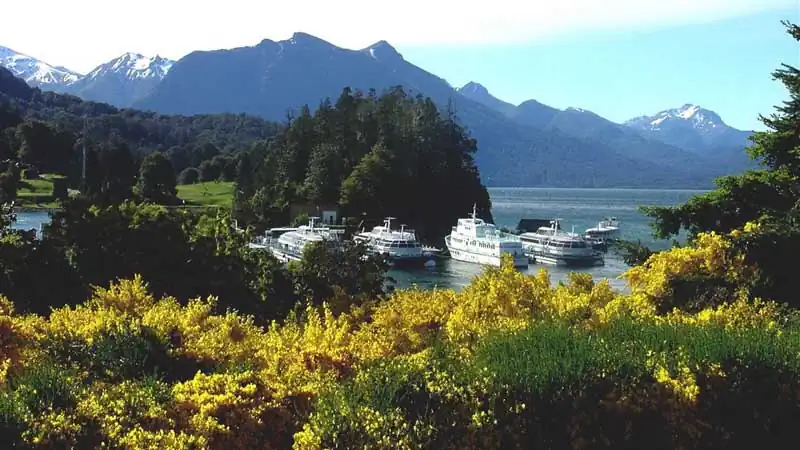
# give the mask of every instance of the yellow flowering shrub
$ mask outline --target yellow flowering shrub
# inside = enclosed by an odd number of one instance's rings
[[[781,447],[765,422],[782,420],[783,429],[800,430],[789,412],[800,396],[800,333],[777,304],[749,297],[746,287],[749,271],[728,241],[756,229],[754,224],[729,235],[701,234],[693,246],[658,253],[623,276],[631,286],[630,294],[615,292],[607,281],[595,282],[588,274],[571,274],[566,282],[553,285],[546,270],[524,275],[508,264],[487,270],[462,291],[402,289],[385,300],[365,303],[337,315],[328,305],[307,308],[265,328],[237,312],[217,313],[216,298],[197,298],[183,305],[173,298],[154,298],[140,276],[97,289],[83,305],[55,309],[48,317],[16,314],[10,302],[0,296],[0,435],[30,447],[208,449],[249,448],[517,448],[542,444],[556,448],[631,447],[688,448],[705,441],[724,448],[750,431],[764,446]],[[718,277],[737,287],[723,302],[693,311],[664,307],[675,302],[675,280],[694,276]],[[734,415],[722,414],[733,405],[742,409]]]

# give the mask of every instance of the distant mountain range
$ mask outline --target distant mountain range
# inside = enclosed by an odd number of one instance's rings
[[[134,53],[127,53],[99,66],[85,75],[60,67],[54,67],[44,62],[5,47],[0,46],[0,65],[7,68],[15,75],[25,80],[29,85],[46,90],[75,95],[87,100],[107,103],[119,107],[129,107],[136,101],[146,96],[168,73],[174,62],[159,56],[149,57]]]
[[[530,99],[516,106],[496,98],[475,81],[457,89],[441,78],[406,61],[388,42],[381,41],[361,50],[344,49],[305,33],[296,33],[289,39],[281,41],[264,40],[255,46],[213,51],[195,51],[175,62],[159,57],[150,58],[130,53],[102,65],[84,76],[0,47],[0,63],[32,85],[122,107],[133,107],[168,114],[245,113],[283,122],[288,110],[307,104],[313,108],[324,98],[336,99],[344,86],[365,91],[402,85],[409,95],[423,94],[432,98],[443,109],[453,107],[459,119],[480,143],[476,158],[484,183],[490,186],[614,187],[708,188],[715,177],[754,167],[744,151],[750,133],[727,126],[717,114],[691,104],[619,124],[580,108],[557,109]]]

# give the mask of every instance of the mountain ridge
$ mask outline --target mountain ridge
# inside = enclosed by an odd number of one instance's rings
[[[127,52],[99,66],[68,87],[64,92],[79,96],[86,100],[104,102],[119,107],[129,107],[139,99],[144,97],[157,85],[163,80],[175,62],[157,55],[153,57],[148,57],[139,53]]]
[[[82,75],[78,73],[60,66],[53,66],[43,61],[28,55],[6,47],[0,46],[0,66],[5,67],[13,74],[21,78],[31,86],[54,90],[62,90],[78,81]]]
[[[744,163],[727,155],[719,158],[714,151],[689,153],[688,147],[626,124],[618,124],[580,108],[556,109],[531,99],[516,106],[493,97],[484,86],[474,81],[456,89],[445,80],[409,62],[387,41],[382,40],[360,50],[346,49],[304,32],[297,32],[281,42],[265,39],[255,45],[226,49],[192,52],[171,65],[159,79],[136,93],[123,92],[118,99],[110,95],[115,89],[106,87],[104,97],[79,89],[72,91],[82,98],[168,114],[245,113],[273,120],[285,120],[288,110],[297,110],[304,104],[313,108],[326,98],[335,99],[345,86],[365,93],[402,86],[408,95],[424,95],[433,99],[441,110],[452,110],[481,145],[476,157],[484,181],[493,186],[672,187],[710,187],[712,178],[740,170]],[[726,143],[722,147],[743,153],[743,149]]]

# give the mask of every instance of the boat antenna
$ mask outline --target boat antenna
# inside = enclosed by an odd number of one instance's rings
[[[476,211],[477,204],[475,202],[473,205],[473,210],[472,217],[473,221],[475,221],[477,216]]]

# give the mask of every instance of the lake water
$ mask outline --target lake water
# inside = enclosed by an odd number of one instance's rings
[[[515,228],[520,218],[562,219],[562,227],[569,232],[574,225],[575,231],[582,233],[586,229],[594,226],[605,217],[614,216],[620,220],[623,239],[640,240],[653,248],[664,248],[669,245],[669,241],[658,241],[653,238],[648,218],[639,211],[639,206],[668,206],[681,204],[702,191],[682,190],[602,189],[514,188],[490,188],[489,192],[492,200],[494,220],[498,227]],[[481,266],[444,259],[436,268],[413,270],[393,270],[388,274],[396,280],[398,289],[415,285],[423,289],[442,288],[462,289],[475,276],[481,274]],[[625,284],[617,277],[628,268],[613,252],[608,252],[605,259],[605,265],[581,270],[591,273],[595,279],[608,279],[615,288],[624,290]],[[40,224],[50,219],[46,212],[25,212],[18,214],[15,228],[39,230]],[[565,279],[568,271],[562,268],[532,264],[523,272],[537,273],[543,266],[548,269],[554,282]],[[465,218],[470,211],[465,211]]]
[[[692,196],[704,192],[692,190],[594,189],[538,188],[489,188],[492,201],[492,213],[497,226],[514,229],[521,218],[551,219],[556,218],[562,219],[561,225],[564,230],[581,233],[594,226],[605,217],[614,216],[620,220],[622,238],[633,241],[640,240],[652,248],[665,248],[670,245],[669,241],[658,241],[653,238],[649,218],[639,211],[639,206],[669,206],[682,204]],[[446,259],[435,268],[404,271],[393,270],[389,273],[397,282],[397,287],[407,287],[415,284],[422,289],[443,288],[461,289],[483,270],[480,266]],[[595,279],[607,279],[615,289],[624,290],[626,284],[617,278],[629,267],[612,252],[607,252],[604,265],[580,270],[591,273]],[[547,267],[553,282],[565,279],[569,270],[546,265],[531,264],[524,272],[536,273],[543,267]]]

